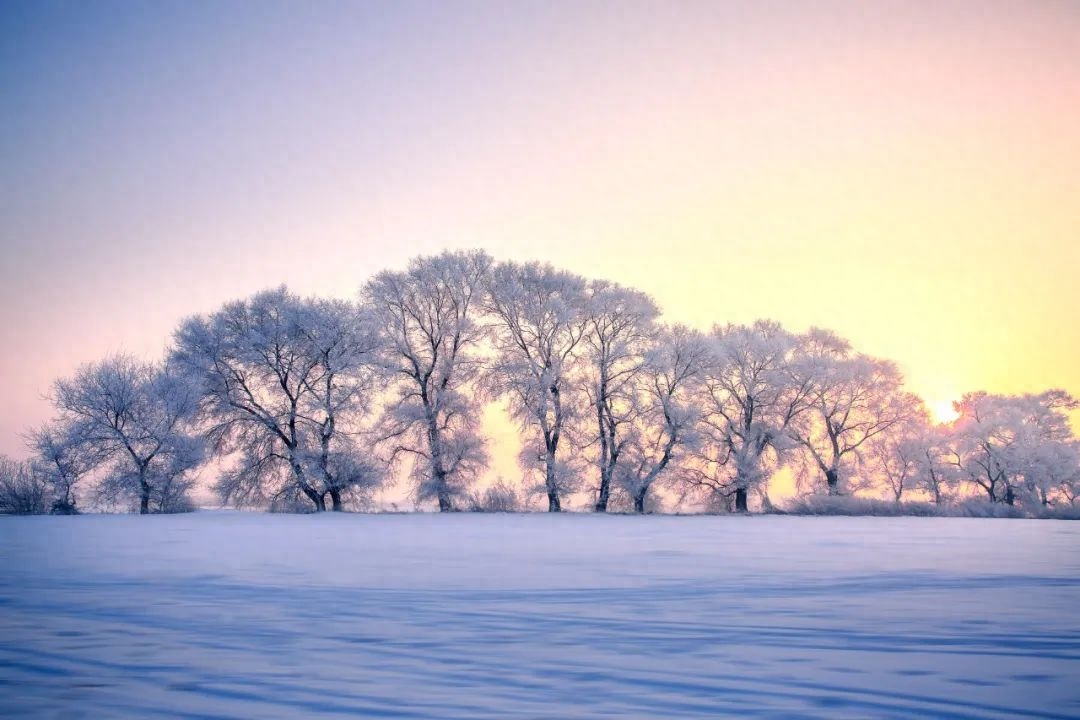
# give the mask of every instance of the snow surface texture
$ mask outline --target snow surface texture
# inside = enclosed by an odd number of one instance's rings
[[[0,517],[0,717],[265,718],[327,716],[406,718],[608,717],[822,717],[1065,718],[1080,715],[1080,522],[919,518],[673,517],[506,515],[287,515],[200,513],[186,516]]]

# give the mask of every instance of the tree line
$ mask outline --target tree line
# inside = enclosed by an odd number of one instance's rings
[[[714,326],[709,333],[660,321],[660,310],[648,294],[607,281],[587,279],[545,264],[497,262],[480,250],[414,258],[404,271],[383,271],[364,283],[355,301],[300,297],[283,286],[226,304],[214,313],[189,317],[176,329],[164,358],[152,363],[121,354],[84,366],[52,386],[53,420],[26,435],[32,458],[23,462],[0,458],[0,512],[76,512],[79,496],[148,513],[191,510],[190,493],[200,468],[216,472],[215,490],[225,504],[317,511],[367,508],[376,490],[407,477],[415,503],[444,510],[519,508],[522,496],[540,495],[553,513],[565,509],[569,497],[585,497],[594,511],[652,511],[661,494],[711,510],[746,512],[754,503],[769,510],[768,481],[786,467],[803,493],[829,495],[884,494],[898,503],[912,496],[940,506],[968,497],[1029,508],[1072,505],[1080,488],[1080,447],[1067,418],[1078,402],[1062,390],[1016,396],[970,393],[955,404],[957,420],[935,425],[920,398],[906,390],[895,363],[861,353],[828,329],[794,333],[771,321]],[[521,484],[505,482],[478,493],[489,459],[480,416],[489,403],[502,403],[521,433]]]

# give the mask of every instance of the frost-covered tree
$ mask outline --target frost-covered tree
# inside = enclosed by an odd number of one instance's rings
[[[365,422],[370,416],[377,384],[383,377],[378,360],[383,347],[372,314],[352,303],[338,300],[308,300],[299,329],[316,364],[314,373],[306,377],[301,414],[304,427],[310,429],[314,447],[309,452],[309,464],[330,497],[332,511],[343,510],[343,495],[347,493],[365,504],[370,494],[383,480],[383,468],[361,449],[358,439],[369,436]]]
[[[466,497],[469,485],[487,465],[488,458],[479,425],[480,409],[475,385],[481,366],[480,348],[487,331],[480,321],[480,301],[490,270],[491,258],[483,252],[454,252],[414,259],[404,272],[380,272],[361,289],[363,302],[373,315],[385,347],[384,363],[393,376],[388,401],[381,419],[380,441],[389,448],[392,460],[411,455],[418,500],[437,499],[439,511],[450,511]]]
[[[51,488],[52,502],[51,511],[57,514],[72,514],[77,512],[77,489],[103,460],[94,445],[82,441],[73,434],[73,429],[54,422],[34,429],[27,435],[27,444],[34,455],[32,461],[37,472]]]
[[[959,416],[953,424],[951,448],[953,464],[964,481],[984,491],[990,501],[1013,505],[1020,501],[1030,505],[1049,504],[1054,493],[1061,491],[1062,485],[1074,483],[1080,463],[1080,451],[1070,426],[1067,413],[1077,408],[1077,401],[1062,390],[1053,390],[1042,393],[1013,396],[995,395],[982,392],[966,394],[956,406]]]
[[[876,436],[886,432],[906,418],[912,406],[911,396],[901,390],[902,376],[894,363],[854,352],[848,342],[828,330],[813,329],[801,338],[798,356],[792,365],[795,382],[810,385],[809,409],[790,425],[789,436],[803,448],[805,465],[821,474],[829,495],[841,494],[845,489],[844,473],[852,468],[865,444]]]
[[[595,508],[595,512],[605,512],[608,508],[613,479],[617,477],[624,450],[632,436],[629,430],[640,409],[637,399],[637,381],[645,365],[645,355],[656,333],[655,322],[660,310],[647,294],[611,282],[594,280],[587,285],[584,309],[585,330],[581,345],[584,364],[584,384],[591,408],[590,414],[592,430],[581,432],[595,449],[599,480]]]
[[[345,493],[366,491],[381,478],[376,463],[364,457],[356,443],[374,389],[379,341],[369,316],[349,302],[299,298],[283,287],[230,303],[211,315],[189,318],[175,334],[172,363],[184,371],[198,389],[205,432],[219,455],[230,455],[233,462],[222,471],[216,487],[224,500],[243,504],[282,501],[305,498],[316,512],[326,510],[328,496],[333,510],[342,510]]]
[[[773,321],[761,320],[750,326],[731,324],[714,328],[710,337],[710,349],[701,396],[703,442],[689,477],[693,483],[726,497],[734,495],[736,511],[747,512],[749,494],[763,486],[781,464],[782,454],[793,446],[787,432],[802,413],[806,412],[812,385],[809,379],[797,377],[792,368],[798,346],[797,338]]]
[[[191,433],[191,425],[198,407],[197,396],[191,384],[173,366],[147,363],[126,355],[116,355],[102,362],[83,366],[72,378],[59,380],[54,385],[53,402],[60,415],[58,422],[101,463],[104,473],[98,492],[108,501],[119,501],[133,496],[138,500],[140,514],[171,510],[167,501],[176,499],[176,493],[204,460],[203,443]]]
[[[868,481],[872,484],[881,484],[895,502],[900,503],[906,491],[918,489],[920,480],[936,480],[932,473],[939,471],[934,465],[929,463],[927,437],[929,430],[929,415],[921,399],[914,396],[908,396],[910,407],[903,419],[888,430],[874,436],[868,440],[865,452],[861,454],[861,468],[866,472]],[[926,482],[927,488],[937,488],[935,502],[940,502],[940,488],[937,482]],[[924,471],[931,473],[929,477],[922,476]]]
[[[959,478],[952,450],[952,428],[946,424],[926,427],[921,437],[916,440],[917,455],[915,459],[915,474],[912,480],[912,488],[927,495],[934,504],[941,505],[951,501],[959,482]]]
[[[536,433],[537,451],[526,449],[522,459],[535,459],[541,464],[550,512],[559,512],[562,507],[562,496],[573,488],[562,469],[560,451],[565,445],[564,436],[572,424],[572,368],[587,328],[585,279],[540,263],[503,263],[493,269],[485,298],[488,312],[493,321],[492,341],[496,351],[487,371],[487,384],[495,396],[507,397],[512,415],[526,430]]]
[[[700,414],[696,404],[696,384],[700,381],[708,356],[708,349],[703,335],[682,325],[660,330],[645,355],[645,361],[635,383],[633,421],[627,429],[624,456],[617,469],[616,482],[631,496],[634,512],[643,513],[651,490],[675,465],[681,453],[696,446],[699,438],[696,426]]]

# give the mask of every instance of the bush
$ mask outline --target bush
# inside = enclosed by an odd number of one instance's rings
[[[186,493],[178,496],[171,496],[164,500],[157,510],[158,513],[165,514],[177,514],[195,512],[197,507],[192,499]]]
[[[1066,504],[1064,505],[1046,506],[1040,507],[1039,511],[1036,513],[1036,517],[1043,519],[1080,520],[1080,506]]]
[[[268,509],[269,513],[290,514],[310,514],[316,511],[315,505],[305,497],[291,494],[288,494],[272,499]]]
[[[44,478],[28,463],[14,461],[0,455],[0,513],[17,514],[43,514],[47,512],[50,502],[50,488]]]
[[[467,500],[467,507],[470,512],[519,512],[523,506],[517,490],[501,479],[481,493],[472,493]]]
[[[190,493],[194,486],[194,481],[189,478],[168,478],[157,487],[152,494],[151,503],[154,512],[165,514],[176,514],[194,512],[197,508],[190,496]]]
[[[844,516],[883,516],[887,517],[910,516],[934,517],[946,514],[943,508],[929,503],[919,502],[897,503],[893,501],[847,496],[812,495],[797,498],[789,502],[785,509],[788,514],[799,515]]]
[[[987,518],[1023,518],[1026,514],[1022,508],[1001,503],[996,503],[983,500],[967,500],[950,507],[950,515],[958,517]]]
[[[55,515],[76,515],[80,513],[76,506],[74,501],[69,501],[62,499],[58,499],[51,504],[50,514]]]

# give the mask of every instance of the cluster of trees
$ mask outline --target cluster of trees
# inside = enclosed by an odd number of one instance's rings
[[[644,293],[606,281],[591,280],[542,264],[496,263],[483,252],[458,252],[414,259],[405,271],[383,271],[363,285],[356,302],[299,297],[282,287],[182,322],[163,361],[149,364],[122,354],[85,367],[52,388],[56,419],[28,434],[31,460],[0,462],[0,510],[11,512],[73,512],[82,489],[108,504],[137,503],[141,513],[183,510],[199,469],[213,467],[218,495],[227,503],[322,511],[365,506],[379,487],[408,476],[417,502],[436,504],[440,510],[518,508],[518,492],[543,496],[550,511],[562,511],[571,496],[586,496],[594,511],[653,509],[661,492],[715,509],[746,511],[754,501],[769,508],[768,480],[788,467],[804,493],[886,493],[898,502],[913,496],[941,504],[978,493],[991,502],[1032,507],[1073,503],[1080,488],[1080,446],[1067,421],[1077,402],[1060,390],[1019,397],[971,393],[956,404],[958,419],[944,426],[932,423],[920,398],[906,391],[895,364],[857,352],[845,340],[824,329],[795,334],[770,321],[715,327],[708,333],[661,322],[659,307]],[[489,403],[502,403],[521,431],[522,486],[502,484],[476,492],[490,459],[479,419]]]

